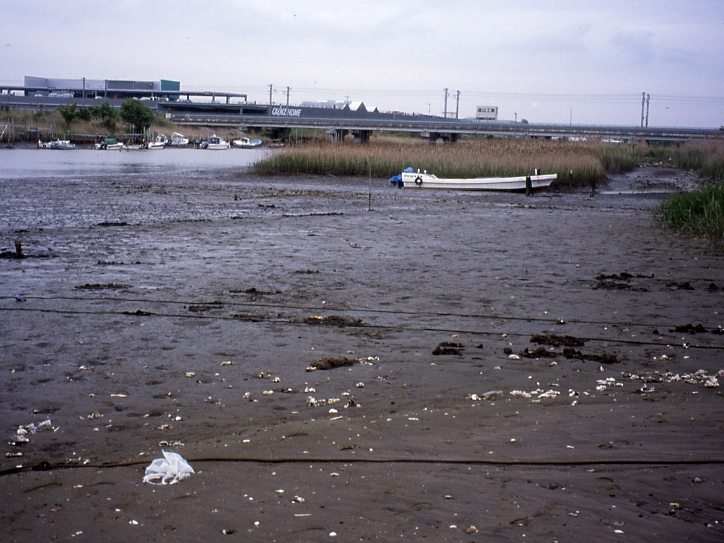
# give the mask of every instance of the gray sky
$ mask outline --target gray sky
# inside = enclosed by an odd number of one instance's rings
[[[598,2],[559,0],[384,0],[376,1],[322,0],[185,0],[181,2],[145,0],[0,0],[2,43],[0,49],[0,82],[21,83],[24,76],[102,79],[178,80],[186,90],[219,90],[248,93],[249,100],[266,103],[273,83],[275,102],[286,103],[285,87],[290,87],[290,104],[308,100],[361,100],[382,110],[442,114],[445,88],[449,88],[448,111],[456,110],[456,92],[460,90],[460,117],[474,116],[475,105],[499,105],[499,118],[569,124],[640,124],[642,91],[650,95],[649,126],[719,127],[724,124],[724,0],[607,0]]]

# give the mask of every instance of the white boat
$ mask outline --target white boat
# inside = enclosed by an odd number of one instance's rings
[[[207,141],[203,142],[201,146],[203,149],[216,150],[224,150],[229,149],[230,146],[228,142],[217,136],[213,134]]]
[[[158,134],[154,139],[146,143],[146,148],[150,150],[157,150],[162,149],[166,146],[168,142],[168,138],[163,134]]]
[[[444,189],[484,191],[513,191],[524,192],[529,184],[531,190],[535,191],[547,189],[553,181],[557,178],[557,174],[551,174],[539,175],[537,171],[534,175],[526,176],[458,179],[443,179],[426,172],[414,172],[409,168],[398,176],[392,178],[391,182],[395,183],[398,187],[413,188]]]
[[[190,140],[182,134],[178,133],[173,133],[168,143],[168,145],[172,146],[176,146],[180,147],[187,146]]]
[[[77,147],[68,140],[63,140],[57,139],[50,142],[43,143],[43,142],[39,140],[38,143],[39,148],[46,149],[53,149],[64,150],[73,149]]]
[[[123,143],[119,142],[114,138],[104,138],[104,140],[98,143],[94,146],[96,150],[121,150],[123,147]]]
[[[257,147],[261,145],[262,141],[258,139],[250,139],[245,137],[241,137],[238,139],[232,141],[232,145],[236,148],[241,148],[246,149],[253,148]]]

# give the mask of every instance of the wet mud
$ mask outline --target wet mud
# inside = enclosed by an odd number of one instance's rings
[[[686,175],[656,170],[615,178],[592,199],[588,191],[524,195],[405,191],[359,178],[258,178],[242,171],[135,174],[6,180],[0,185],[1,393],[0,522],[4,541],[522,541],[574,541],[586,537],[601,541],[721,541],[724,536],[724,409],[720,384],[724,378],[722,316],[724,267],[705,241],[670,237],[652,225],[651,212],[667,191],[695,181]],[[164,449],[182,454],[196,472],[178,484],[159,486],[142,483],[145,469]],[[16,258],[14,242],[21,241],[23,258]]]

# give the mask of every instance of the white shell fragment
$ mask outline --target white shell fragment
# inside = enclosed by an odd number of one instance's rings
[[[467,396],[466,399],[474,401],[493,400],[494,396],[503,394],[503,390],[492,390],[487,392],[486,392],[479,395],[474,393]]]
[[[155,459],[146,469],[143,483],[159,484],[175,484],[190,476],[190,474],[195,473],[193,469],[183,457],[177,453],[162,451],[164,458]]]

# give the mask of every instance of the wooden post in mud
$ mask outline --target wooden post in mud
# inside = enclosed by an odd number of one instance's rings
[[[591,183],[591,193],[590,195],[592,198],[595,197],[595,192],[596,184],[595,177],[593,177]]]
[[[23,258],[22,247],[22,242],[19,240],[15,240],[14,244],[16,253],[15,257],[18,258]]]
[[[525,192],[526,196],[531,196],[532,194],[532,187],[531,178],[530,176],[526,176],[525,183]]]
[[[371,164],[369,164],[369,168],[368,187],[368,211],[371,211]]]

